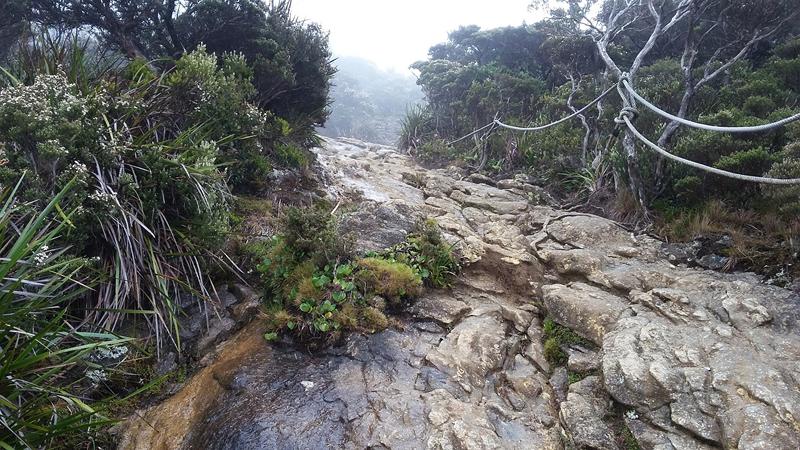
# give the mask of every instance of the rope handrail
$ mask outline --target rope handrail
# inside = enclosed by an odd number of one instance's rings
[[[632,122],[638,115],[638,111],[625,94],[622,88],[628,91],[634,99],[640,102],[654,112],[668,119],[693,127],[710,131],[737,133],[752,133],[766,131],[783,126],[794,121],[800,120],[800,113],[772,123],[762,125],[745,127],[723,127],[697,123],[671,114],[662,110],[646,100],[631,87],[625,74],[619,82],[610,87],[591,102],[579,110],[568,116],[546,125],[535,127],[519,127],[506,124],[496,118],[488,124],[448,144],[451,145],[495,125],[514,131],[540,131],[562,123],[579,115],[587,110],[602,99],[616,88],[624,103],[619,115],[614,121],[619,124],[625,124],[632,134],[643,143],[664,157],[688,166],[714,174],[738,180],[758,183],[780,185],[800,185],[800,178],[785,179],[746,175],[732,172],[712,167],[674,155],[651,141],[635,128]]]
[[[631,95],[649,109],[659,115],[670,120],[695,128],[710,131],[733,133],[753,133],[767,131],[780,127],[795,121],[800,120],[800,113],[794,115],[771,123],[754,126],[732,127],[709,125],[691,121],[687,119],[676,116],[659,108],[644,98],[633,89],[626,77],[624,77],[619,81]]]
[[[791,185],[800,184],[800,178],[788,179],[783,179],[745,175],[718,169],[677,156],[663,149],[648,139],[635,128],[627,115],[621,115],[620,118],[634,135],[646,145],[658,153],[667,158],[698,169],[726,177],[744,181],[759,183],[781,185]]]
[[[540,131],[546,129],[564,122],[578,116],[587,110],[601,100],[616,88],[616,84],[615,84],[603,92],[599,96],[579,110],[568,116],[546,125],[535,127],[519,127],[506,124],[497,119],[494,120],[493,123],[504,128],[516,131]]]
[[[448,146],[450,146],[461,141],[474,135],[480,132],[493,125],[494,123],[495,122],[490,122],[484,126],[471,132],[470,133],[459,138],[446,144]]]

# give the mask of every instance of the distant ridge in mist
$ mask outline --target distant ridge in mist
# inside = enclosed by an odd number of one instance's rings
[[[331,92],[332,103],[331,107],[332,113],[324,128],[319,130],[322,135],[333,137],[346,136],[377,143],[392,145],[397,144],[401,121],[408,107],[422,101],[423,95],[411,73],[405,74],[383,70],[368,60],[355,57],[341,57],[335,61],[338,71],[333,80],[334,86]]]

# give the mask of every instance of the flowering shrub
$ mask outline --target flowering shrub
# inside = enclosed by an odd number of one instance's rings
[[[32,209],[40,208],[40,200],[49,198],[73,179],[73,187],[63,200],[75,209],[63,239],[75,254],[97,258],[108,277],[95,291],[96,299],[90,306],[95,325],[113,328],[121,318],[120,310],[151,308],[156,314],[151,320],[154,328],[167,328],[172,336],[177,336],[175,317],[178,311],[172,300],[181,289],[204,293],[206,283],[200,256],[214,250],[227,232],[229,192],[219,162],[223,140],[193,124],[191,116],[182,123],[168,122],[161,117],[182,113],[186,103],[156,79],[144,82],[97,82],[91,91],[82,91],[62,73],[37,76],[32,84],[9,87],[0,92],[0,140],[3,150],[0,183],[10,185],[26,174],[18,196]],[[213,107],[219,95],[203,103]],[[194,79],[193,84],[202,85],[202,79]]]

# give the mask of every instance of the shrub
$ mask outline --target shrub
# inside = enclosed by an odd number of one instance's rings
[[[387,307],[397,310],[422,293],[424,278],[431,286],[444,287],[458,269],[450,247],[443,242],[435,223],[427,222],[405,242],[380,254],[372,253],[366,257],[354,260],[349,249],[349,238],[338,236],[333,218],[324,208],[289,208],[283,221],[283,233],[266,242],[251,246],[251,252],[259,254],[262,262],[258,267],[267,299],[267,340],[277,340],[283,335],[290,335],[313,350],[330,344],[349,331],[375,332],[386,328],[392,322],[386,315]]]
[[[796,185],[779,186],[777,185],[763,185],[762,190],[767,197],[776,201],[781,212],[790,216],[800,214],[800,186]],[[787,145],[782,153],[778,155],[782,159],[773,165],[771,169],[767,172],[766,176],[777,178],[800,178],[800,140]]]
[[[677,180],[674,184],[673,189],[677,197],[689,204],[699,201],[702,197],[701,192],[703,184],[702,179],[697,176],[688,176]]]
[[[279,144],[276,149],[276,157],[281,163],[291,168],[306,168],[309,166],[313,156],[307,151],[293,144]]]
[[[400,262],[409,266],[417,273],[427,286],[438,288],[449,287],[453,279],[460,269],[458,258],[454,253],[453,247],[444,241],[438,226],[433,220],[427,220],[417,225],[417,230],[409,235],[406,241],[380,253],[382,258]]]
[[[78,207],[70,221],[75,225],[59,238],[61,243],[70,245],[72,253],[101,260],[99,265],[107,277],[91,295],[90,318],[96,326],[112,329],[121,322],[122,311],[149,308],[154,313],[146,316],[157,335],[177,338],[177,307],[172,300],[179,292],[189,290],[205,296],[206,281],[201,256],[213,251],[227,229],[229,194],[222,172],[216,164],[220,143],[210,139],[201,126],[182,127],[162,118],[181,107],[169,107],[173,99],[160,80],[142,81],[97,82],[86,92],[60,74],[37,76],[30,85],[18,85],[0,91],[0,136],[6,161],[0,172],[0,182],[7,185],[24,173],[29,173],[19,191],[20,200],[29,201],[32,209],[42,208],[39,199],[50,197],[74,178],[74,187],[67,195],[67,200]]]
[[[401,150],[416,150],[424,141],[428,139],[433,132],[433,124],[431,114],[429,110],[419,105],[413,105],[406,110],[406,114],[401,123],[401,128],[398,146]]]
[[[0,195],[0,273],[4,274],[0,282],[0,401],[3,405],[0,423],[0,448],[49,448],[60,443],[62,437],[76,433],[86,434],[91,428],[110,422],[75,394],[75,387],[93,366],[87,357],[93,350],[117,346],[129,341],[110,334],[85,332],[67,323],[70,304],[94,286],[92,262],[86,259],[67,256],[65,248],[57,246],[57,237],[69,227],[71,211],[63,204],[71,184],[67,184],[40,212],[30,213],[15,196],[20,183],[15,190],[5,189]]]
[[[753,175],[760,175],[766,172],[771,166],[773,162],[772,156],[762,146],[747,150],[734,153],[722,157],[713,165],[717,168],[734,172]]]
[[[348,236],[340,236],[337,230],[336,223],[327,208],[323,204],[310,208],[299,208],[293,207],[287,208],[285,216],[282,222],[283,235],[288,247],[297,252],[299,257],[313,261],[318,266],[323,266],[327,264],[334,264],[338,261],[349,259],[352,254],[352,239]]]
[[[770,98],[762,96],[754,96],[747,98],[742,109],[748,114],[757,117],[766,117],[775,109],[776,105]]]

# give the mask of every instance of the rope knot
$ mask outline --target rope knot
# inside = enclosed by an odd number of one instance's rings
[[[618,117],[614,119],[614,122],[618,124],[625,124],[625,118],[632,122],[635,121],[639,114],[638,109],[632,106],[624,106],[620,111]]]

